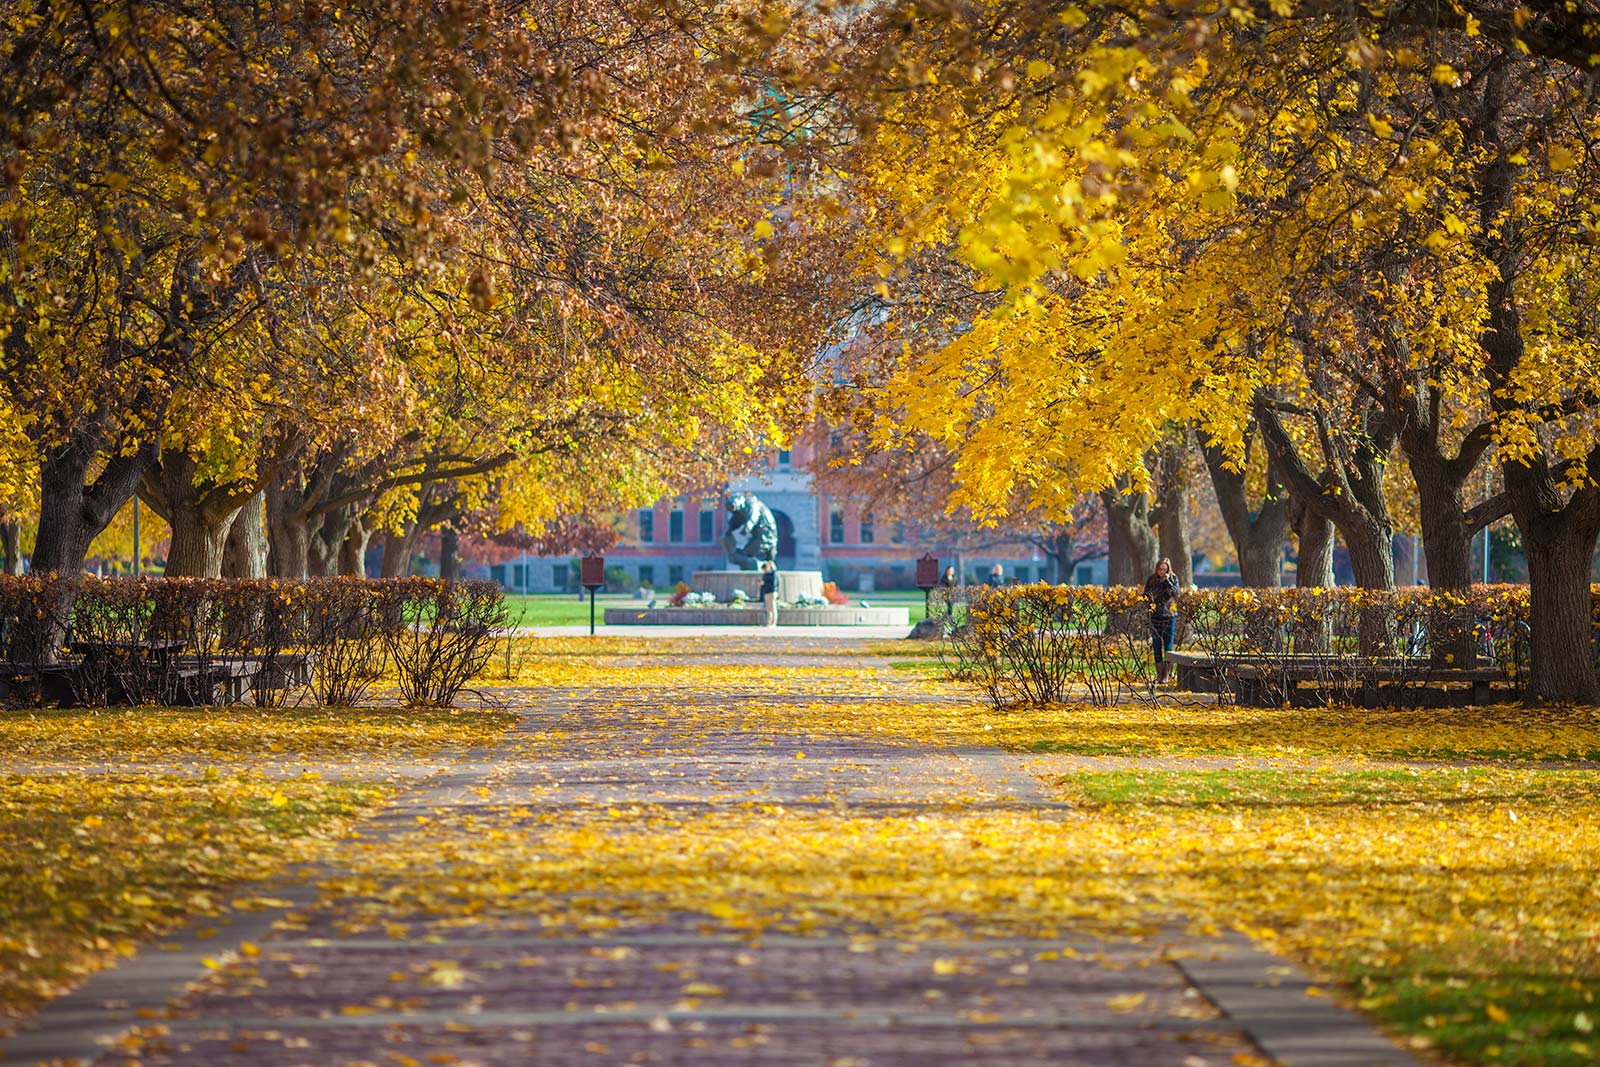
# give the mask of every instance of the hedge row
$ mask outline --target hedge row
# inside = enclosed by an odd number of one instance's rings
[[[510,632],[509,618],[500,586],[494,582],[339,578],[300,581],[167,578],[22,577],[0,577],[0,646],[12,699],[41,700],[52,680],[71,689],[71,700],[84,705],[193,703],[210,700],[210,681],[235,675],[247,680],[247,698],[265,706],[311,700],[331,706],[357,706],[391,667],[404,700],[416,705],[447,706],[487,663],[497,640]]]
[[[1323,589],[1213,589],[1188,591],[1177,600],[1179,648],[1208,658],[1226,683],[1227,667],[1244,662],[1268,671],[1314,660],[1325,677],[1328,700],[1340,700],[1342,686],[1354,690],[1379,664],[1389,675],[1490,662],[1514,681],[1526,676],[1528,597],[1527,586],[1478,586],[1465,593],[1416,588],[1380,592],[1346,587]],[[1126,693],[1144,692],[1152,675],[1147,605],[1140,588],[1038,585],[971,587],[936,592],[933,610],[950,618],[942,648],[948,672],[981,685],[995,705],[1056,703],[1077,685],[1093,703],[1110,703]],[[1600,587],[1595,588],[1596,619],[1600,621]]]

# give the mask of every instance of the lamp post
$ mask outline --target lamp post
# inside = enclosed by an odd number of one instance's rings
[[[595,594],[605,583],[605,562],[602,556],[590,555],[582,558],[580,568],[580,584],[589,592],[591,612],[590,616],[590,636],[595,635]]]
[[[1483,530],[1482,581],[1484,585],[1489,584],[1490,554],[1490,523],[1485,523]],[[1485,465],[1485,499],[1492,495],[1492,466]]]
[[[924,590],[925,596],[925,617],[931,615],[931,590],[939,583],[939,560],[929,552],[916,561],[916,585]]]

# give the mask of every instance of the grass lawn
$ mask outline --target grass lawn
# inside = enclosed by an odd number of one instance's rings
[[[589,605],[587,595],[580,601],[576,594],[566,593],[507,595],[506,600],[514,625],[527,627],[542,626],[570,626],[587,625],[589,621]],[[864,601],[875,607],[905,606],[908,610],[913,625],[924,617],[924,596],[919,590],[906,591],[883,591],[865,594],[849,593],[850,603],[857,606]],[[640,607],[649,602],[634,599],[631,595],[601,594],[596,599],[596,626],[604,626],[604,612],[607,607]],[[670,593],[658,591],[657,600],[663,603]]]
[[[851,603],[858,605],[864,601],[875,607],[907,607],[909,614],[909,622],[914,625],[926,617],[924,594],[919,590],[889,590],[865,594],[849,593]]]
[[[1600,1061],[1600,886],[1600,770],[1437,765],[1408,768],[1253,767],[1227,770],[1092,770],[1050,777],[1056,792],[1126,831],[1168,897],[1197,918],[1242,928],[1342,983],[1347,997],[1417,1046],[1437,1048],[1456,1062],[1574,1067]]]
[[[587,625],[590,611],[587,594],[580,600],[576,594],[566,593],[507,595],[506,601],[514,625],[527,627],[538,626],[564,626]],[[612,595],[601,595],[596,598],[595,622],[602,627],[605,607],[616,607],[640,603],[631,598]]]

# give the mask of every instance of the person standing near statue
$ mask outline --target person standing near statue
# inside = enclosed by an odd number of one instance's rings
[[[766,560],[761,563],[762,575],[760,589],[761,597],[765,612],[765,625],[771,627],[777,626],[777,603],[776,599],[778,574],[775,565],[772,561]]]
[[[1165,684],[1170,674],[1171,664],[1165,655],[1173,649],[1176,624],[1176,617],[1173,604],[1179,594],[1179,582],[1173,571],[1170,559],[1162,558],[1157,564],[1154,572],[1145,583],[1144,594],[1150,606],[1151,639],[1156,669],[1156,684]]]

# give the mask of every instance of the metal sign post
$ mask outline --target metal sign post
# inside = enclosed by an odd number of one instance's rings
[[[931,615],[931,591],[939,582],[939,560],[929,552],[916,561],[916,585],[925,591],[925,616]]]
[[[603,557],[595,555],[582,557],[580,565],[580,583],[590,594],[590,635],[594,637],[596,620],[595,605],[596,592],[605,585],[605,562]]]

